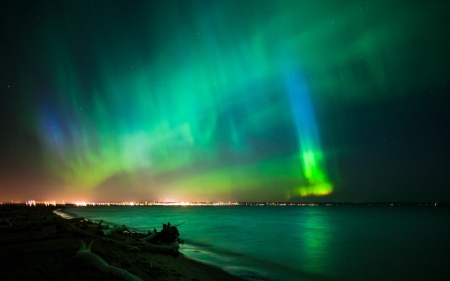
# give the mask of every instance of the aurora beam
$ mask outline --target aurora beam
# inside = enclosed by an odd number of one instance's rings
[[[333,188],[331,184],[328,180],[323,161],[323,155],[320,144],[318,131],[312,105],[308,93],[306,85],[298,71],[287,72],[285,82],[286,88],[291,104],[293,118],[297,131],[299,143],[299,157],[301,161],[303,170],[303,175],[306,180],[305,184],[298,187],[295,195],[306,196],[314,195],[318,196],[330,194]]]

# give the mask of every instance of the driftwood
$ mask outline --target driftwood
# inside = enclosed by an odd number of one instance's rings
[[[72,231],[72,232],[85,237],[94,238],[106,241],[108,241],[120,244],[125,246],[130,250],[135,250],[140,251],[140,249],[138,247],[122,242],[109,238],[100,236],[96,234],[83,230],[78,228],[72,224],[68,223],[70,224],[65,224],[70,231]]]
[[[145,237],[141,239],[139,245],[141,249],[148,251],[154,251],[172,254],[175,258],[178,254],[179,244],[185,242],[179,239],[179,232],[176,226],[171,226],[170,222],[167,224],[163,224],[163,229],[159,233],[155,228],[154,232]]]
[[[148,242],[155,238],[158,233],[157,232],[156,230],[154,233],[152,233],[149,235],[141,239],[142,242]]]
[[[179,232],[176,226],[172,226],[169,221],[169,223],[167,224],[163,224],[163,229],[159,233],[155,228],[154,233],[153,233],[148,236],[140,240],[143,242],[147,242],[155,244],[168,244],[172,243],[176,241],[181,242],[179,238]]]
[[[110,235],[116,232],[120,232],[127,231],[129,232],[128,228],[124,225],[123,225],[119,227],[117,226],[116,226],[110,229],[102,230],[102,232],[105,236]]]
[[[110,229],[105,229],[102,225],[102,221],[94,226],[88,226],[93,224],[93,223],[82,218],[75,218],[62,223],[66,228],[73,233],[84,237],[96,239],[104,241],[108,241],[120,244],[131,250],[167,253],[175,257],[179,254],[179,244],[185,242],[179,239],[179,232],[176,226],[171,225],[170,223],[164,224],[161,231],[148,232],[148,234],[132,232],[124,225],[120,226],[116,226]],[[106,237],[111,235],[116,234],[113,239]]]
[[[106,273],[112,274],[125,280],[130,281],[141,281],[143,280],[136,276],[124,269],[112,266],[107,263],[100,257],[94,253],[91,252],[91,248],[93,241],[86,247],[86,244],[82,240],[82,245],[75,257],[89,262],[95,266],[99,270]]]

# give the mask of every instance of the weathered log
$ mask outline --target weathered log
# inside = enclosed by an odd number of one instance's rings
[[[125,231],[129,231],[127,227],[124,225],[123,225],[119,227],[117,226],[116,226],[110,229],[102,230],[103,234],[106,236],[110,235],[116,232],[123,231],[121,232]]]
[[[140,249],[138,247],[122,242],[106,237],[103,237],[87,231],[83,230],[80,229],[73,225],[69,223],[67,224],[65,224],[69,230],[73,232],[86,237],[99,239],[101,240],[108,241],[120,244],[126,246],[129,250],[133,250],[140,251]]]
[[[140,244],[139,245],[140,248],[147,251],[160,252],[167,253],[176,256],[180,253],[178,252],[179,246],[179,242],[180,242],[178,229],[174,226],[169,223],[167,224],[163,224],[163,229],[159,233],[155,228],[154,232],[140,239],[139,240]]]
[[[141,281],[143,280],[124,269],[118,267],[112,266],[105,262],[102,258],[95,254],[91,252],[91,248],[93,241],[87,247],[83,240],[82,245],[80,249],[77,253],[75,257],[76,258],[82,259],[89,262],[95,266],[99,270],[106,273],[112,274],[118,277],[128,281]]]
[[[156,237],[157,233],[156,230],[155,232],[146,237],[142,238],[141,241],[147,242],[151,240]]]

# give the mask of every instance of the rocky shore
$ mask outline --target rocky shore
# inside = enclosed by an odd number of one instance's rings
[[[49,206],[29,206],[17,204],[5,204],[0,206],[0,246],[1,260],[0,264],[1,280],[106,280],[111,281],[124,279],[104,270],[94,262],[79,257],[79,252],[83,249],[82,243],[86,244],[84,250],[91,244],[89,251],[97,256],[109,268],[121,270],[137,278],[128,280],[160,280],[181,281],[185,280],[194,281],[209,280],[226,281],[241,281],[245,279],[230,274],[218,268],[195,261],[182,254],[165,253],[149,250],[142,250],[129,242],[132,236],[125,236],[119,233],[113,234],[107,238],[96,234],[87,236],[83,231],[89,231],[76,224],[70,224],[52,211],[59,207]],[[93,227],[100,228],[93,223]]]

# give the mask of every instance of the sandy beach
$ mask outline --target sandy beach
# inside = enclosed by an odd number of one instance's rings
[[[5,204],[0,206],[0,250],[2,262],[0,264],[1,280],[110,280],[124,280],[113,275],[98,270],[92,263],[75,257],[83,241],[87,243],[93,242],[91,251],[100,257],[110,265],[123,269],[143,280],[187,280],[191,281],[210,280],[228,280],[241,281],[245,279],[230,274],[219,268],[195,261],[180,253],[176,258],[169,254],[144,251],[133,249],[126,245],[123,234],[116,234],[110,238],[125,243],[118,243],[96,237],[86,237],[67,228],[64,219],[52,212],[59,207],[49,206],[33,206]]]

